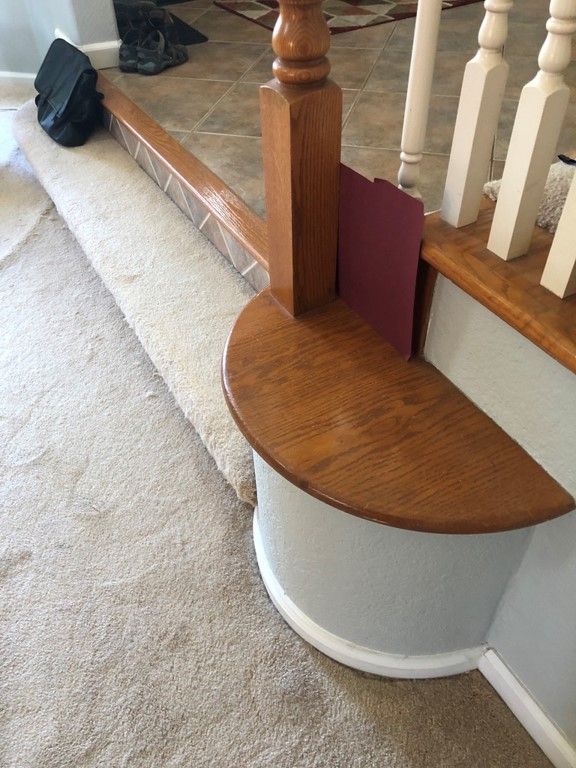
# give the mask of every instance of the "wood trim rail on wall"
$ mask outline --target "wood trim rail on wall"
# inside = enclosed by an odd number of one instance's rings
[[[256,260],[268,272],[268,239],[265,221],[250,209],[221,179],[137,106],[100,72],[98,82],[98,88],[104,95],[104,106],[118,121],[127,126],[132,133],[155,155],[161,158],[175,176],[189,187],[207,209]]]
[[[440,219],[440,214],[432,214],[426,217],[422,257],[428,264],[569,370],[576,374],[576,295],[562,300],[541,286],[540,279],[550,248],[553,236],[541,228],[535,227],[530,254],[513,261],[504,261],[488,251],[486,246],[495,204],[485,198],[481,205],[479,220],[458,230]]]

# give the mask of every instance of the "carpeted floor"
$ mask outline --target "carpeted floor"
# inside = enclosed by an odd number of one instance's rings
[[[36,92],[33,82],[33,78],[25,77],[0,77],[0,110],[16,110],[29,99],[36,97]]]
[[[38,125],[34,104],[30,101],[17,114],[14,121],[15,134],[32,167],[94,267],[112,294],[181,408],[195,427],[222,472],[243,501],[255,501],[254,475],[250,448],[235,425],[222,397],[220,363],[225,343],[235,318],[253,294],[251,287],[112,137],[102,128],[82,147],[66,149],[51,141]]]
[[[132,767],[137,768],[374,768],[449,768],[543,768],[548,762],[479,673],[443,680],[411,682],[370,678],[322,657],[292,633],[272,608],[257,574],[251,542],[251,509],[236,498],[172,398],[116,306],[61,219],[51,209],[0,270],[0,410],[1,601],[0,764],[6,768]]]
[[[70,231],[50,203],[40,211],[22,201],[18,216],[0,216],[0,236],[13,243],[0,266],[0,687],[0,765],[4,768],[213,768],[543,768],[550,764],[479,673],[449,679],[413,682],[372,678],[342,667],[308,646],[286,626],[269,602],[257,572],[251,538],[251,507],[242,503],[220,473]],[[75,200],[69,174],[87,175],[87,165],[75,151],[58,160],[46,143],[44,177],[68,187],[59,201],[94,254],[98,266],[147,343],[166,328],[184,328],[216,343],[214,311],[226,315],[250,294],[234,288],[236,278],[174,212],[173,217],[138,168],[144,206],[153,206],[157,217],[143,233],[148,249],[144,256],[126,240],[137,232],[138,216],[133,204],[128,217],[120,206],[118,228],[112,211],[123,199],[114,191],[95,209],[111,168],[124,180],[125,160],[105,151],[106,136],[93,145],[88,190],[95,197]],[[189,314],[188,299],[202,303],[204,292],[189,281],[206,279],[208,261],[223,287],[211,312]],[[215,364],[198,343],[182,347],[167,338],[164,368],[187,352],[189,369]],[[151,286],[156,271],[158,325],[134,295]],[[25,163],[12,151],[2,173],[5,186]],[[165,292],[171,277],[180,294],[171,305]],[[193,249],[181,260],[171,252],[177,242]],[[16,237],[21,214],[28,219],[27,231]],[[28,184],[47,202],[28,169]],[[242,465],[243,452],[231,453]]]
[[[30,167],[18,147],[12,135],[13,112],[8,108],[3,108],[4,103],[9,105],[15,102],[9,98],[5,100],[0,99],[0,217],[7,225],[0,227],[0,263],[11,253],[16,245],[27,235],[42,213],[52,205],[50,199],[35,180]]]

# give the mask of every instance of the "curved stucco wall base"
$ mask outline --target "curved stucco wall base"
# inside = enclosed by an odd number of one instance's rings
[[[428,359],[511,435],[572,494],[576,497],[576,376],[547,355],[440,275],[436,286],[425,352]],[[563,730],[571,744],[576,747],[576,511],[559,519],[536,527],[525,556],[503,598],[488,637],[489,642],[550,718]]]
[[[303,612],[284,591],[274,574],[268,561],[260,530],[259,512],[257,507],[254,512],[253,530],[256,555],[262,579],[272,601],[287,623],[303,638],[319,650],[339,662],[362,671],[388,677],[414,679],[447,676],[468,671],[477,667],[486,650],[484,645],[469,649],[441,654],[421,655],[409,655],[391,654],[361,646],[327,631]]]
[[[400,530],[354,517],[313,498],[287,481],[255,454],[256,479],[258,491],[257,544],[260,559],[278,585],[277,590],[311,622],[338,639],[381,654],[422,657],[440,654],[467,654],[469,659],[485,642],[493,616],[510,576],[517,568],[529,539],[527,530],[476,536],[441,535]]]

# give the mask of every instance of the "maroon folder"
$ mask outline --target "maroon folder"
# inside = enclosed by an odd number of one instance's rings
[[[373,183],[346,166],[341,165],[341,178],[338,262],[338,292],[341,298],[388,341],[408,360],[412,353],[415,288],[424,221],[423,203],[384,180],[376,179]]]

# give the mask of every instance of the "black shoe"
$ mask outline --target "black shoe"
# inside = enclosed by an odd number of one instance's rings
[[[123,39],[119,51],[119,67],[122,72],[137,72],[139,63],[138,52],[142,44],[142,37],[141,32],[137,29],[130,29],[125,35]]]
[[[174,45],[166,41],[164,35],[159,31],[154,31],[144,40],[138,50],[138,73],[146,75],[155,75],[167,68],[181,64],[188,60],[188,54],[185,46]]]

